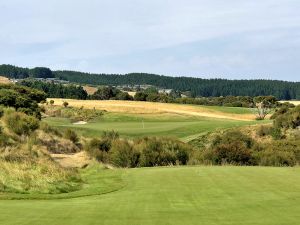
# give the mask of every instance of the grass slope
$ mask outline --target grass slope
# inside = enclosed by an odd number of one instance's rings
[[[254,120],[255,116],[252,110],[247,108],[227,107],[219,107],[215,106],[211,107],[207,106],[191,105],[164,103],[152,102],[130,101],[108,100],[101,101],[97,100],[85,100],[63,99],[53,99],[55,105],[61,106],[66,100],[70,106],[77,107],[81,107],[93,109],[93,108],[102,110],[106,110],[110,112],[138,114],[159,114],[168,113],[176,115],[182,115],[208,117],[223,119],[228,119],[244,121]]]
[[[46,225],[50,224],[63,225],[96,225],[103,224],[138,225],[142,224],[149,225],[175,224],[236,225],[244,224],[249,225],[298,225],[300,220],[300,168],[272,168],[250,167],[175,167],[173,168],[148,168],[125,170],[126,174],[124,180],[128,185],[118,191],[102,195],[96,195],[78,198],[54,200],[0,200],[0,223],[7,225]],[[101,177],[97,180],[101,184]]]
[[[62,118],[50,117],[44,119],[46,122],[53,126],[65,129],[66,128],[74,128],[80,135],[91,137],[98,137],[104,130],[114,130],[119,132],[121,136],[126,137],[156,136],[170,136],[179,138],[183,140],[187,140],[200,134],[205,132],[209,132],[219,128],[221,129],[254,124],[261,123],[261,121],[245,121],[225,119],[219,119],[204,117],[186,116],[188,115],[180,116],[181,115],[168,114],[140,115],[112,113],[106,113],[101,120],[96,121],[81,125],[72,124],[70,120]],[[262,121],[266,123],[270,121]]]

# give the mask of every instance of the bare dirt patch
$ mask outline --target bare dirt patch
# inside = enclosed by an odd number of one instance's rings
[[[62,167],[71,168],[81,168],[91,163],[92,160],[91,159],[86,153],[82,151],[82,152],[71,154],[50,154],[50,155],[53,159],[55,161],[61,165]]]

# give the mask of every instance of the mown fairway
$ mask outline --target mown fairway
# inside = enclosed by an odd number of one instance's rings
[[[218,129],[230,128],[231,127],[249,125],[258,123],[258,121],[245,121],[225,119],[218,119],[206,117],[180,116],[172,114],[156,115],[136,115],[130,114],[124,115],[117,113],[106,113],[102,119],[87,123],[88,124],[78,125],[72,124],[70,120],[62,118],[47,118],[43,120],[53,126],[63,129],[68,128],[74,128],[80,135],[91,137],[99,137],[103,131],[110,130],[114,130],[119,132],[121,136],[130,137],[153,136],[168,136],[180,138],[183,140],[187,140],[195,136]]]
[[[125,187],[121,185],[119,190],[112,193],[67,199],[37,200],[0,200],[0,224],[7,225],[92,225],[106,224],[110,225],[132,225],[149,224],[163,225],[167,224],[174,225],[178,224],[229,225],[239,225],[243,224],[252,225],[298,225],[300,220],[300,168],[272,168],[250,167],[175,167],[173,168],[147,168],[120,170],[123,175],[123,180]],[[98,182],[104,186],[112,184],[103,183],[100,175]],[[111,178],[117,175],[116,171],[111,171]],[[87,185],[88,190],[93,194],[94,189]]]
[[[108,111],[102,118],[85,124],[77,125],[72,124],[70,120],[62,118],[49,118],[43,119],[51,125],[62,129],[67,128],[73,128],[81,135],[89,137],[99,137],[103,131],[112,130],[118,131],[122,137],[159,136],[169,136],[179,138],[184,141],[188,141],[206,132],[213,131],[217,129],[224,129],[238,126],[251,125],[259,123],[265,123],[271,121],[254,121],[255,117],[252,110],[247,108],[208,106],[183,105],[162,103],[123,101],[105,101],[58,99],[54,99],[55,105],[62,105],[62,101],[67,101],[71,107],[75,107],[94,108]]]

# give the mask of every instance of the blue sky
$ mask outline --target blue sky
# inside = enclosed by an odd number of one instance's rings
[[[159,0],[50,0],[46,1],[34,0],[0,0],[0,64],[11,64],[28,67],[45,66],[55,69],[65,69],[101,73],[114,73],[145,72],[176,76],[190,76],[206,78],[251,79],[272,79],[300,81],[300,0]]]

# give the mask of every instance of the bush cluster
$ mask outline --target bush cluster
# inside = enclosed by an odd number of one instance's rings
[[[18,111],[23,112],[29,115],[32,115],[40,119],[41,117],[41,109],[38,105],[41,101],[45,101],[46,97],[45,93],[37,90],[22,86],[16,85],[1,85],[0,83],[0,106],[8,107],[12,107],[16,109]]]
[[[72,120],[73,122],[80,121],[88,121],[99,118],[102,116],[103,116],[103,111],[94,109],[86,109],[82,107],[80,108],[70,107],[50,106],[49,105],[45,107],[46,111],[45,111],[47,115],[54,117],[59,117],[68,118]]]
[[[3,119],[5,124],[9,130],[10,129],[13,132],[18,135],[23,135],[27,136],[35,130],[39,128],[39,120],[32,116],[29,116],[21,112],[14,112],[6,114],[5,114]]]
[[[107,87],[100,87],[94,94],[90,96],[90,99],[97,100],[133,100],[133,97],[128,94],[127,92],[123,92],[116,88],[109,86]]]
[[[181,142],[173,139],[152,137],[142,138],[132,141],[121,139],[119,137],[115,132],[110,133],[106,132],[101,139],[93,139],[86,143],[85,148],[87,152],[98,160],[105,163],[110,163],[119,167],[149,167],[158,166],[181,165],[186,165],[189,159],[189,156],[192,151],[192,147],[187,144]]]
[[[193,155],[193,162],[200,164],[222,165],[226,164],[237,165],[243,165],[254,166],[258,165],[263,166],[294,166],[300,163],[300,140],[276,140],[266,143],[261,143],[257,142],[251,137],[238,130],[233,129],[220,134],[214,135],[210,140],[208,136],[205,140],[201,140],[210,143],[205,146],[195,142],[194,146],[201,146],[196,154]],[[258,128],[256,132],[258,136],[272,136],[274,131],[272,127],[263,126]]]
[[[294,108],[289,108],[285,107],[285,106],[279,109],[274,113],[272,117],[274,120],[274,127],[278,128],[289,129],[294,129],[300,126],[300,105]]]

